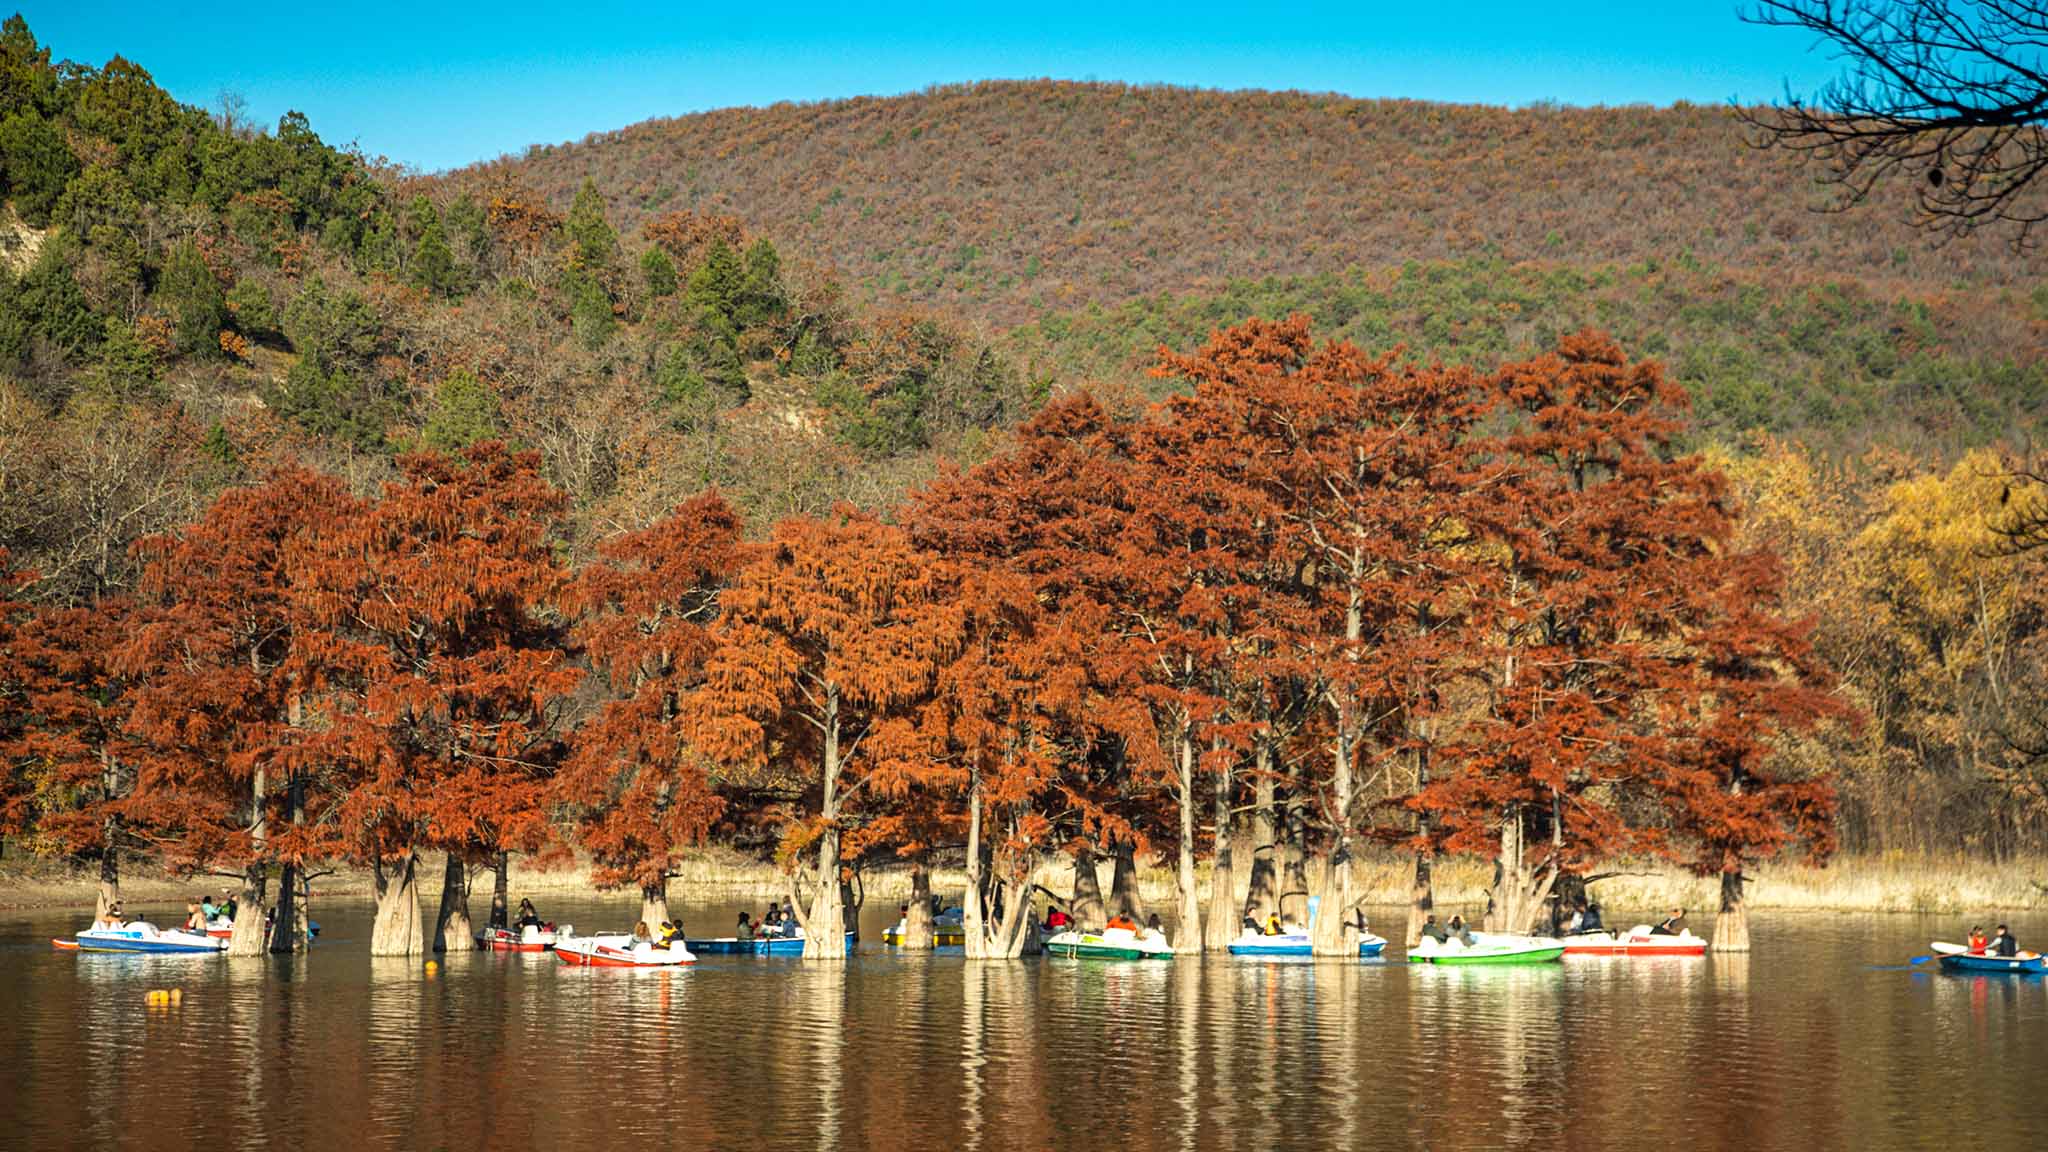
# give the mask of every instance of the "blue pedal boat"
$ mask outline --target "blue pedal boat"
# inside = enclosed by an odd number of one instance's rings
[[[1308,957],[1313,954],[1309,936],[1306,932],[1297,932],[1268,935],[1246,931],[1227,945],[1227,951],[1234,956],[1261,957]],[[1358,954],[1364,958],[1380,957],[1388,941],[1376,935],[1368,934],[1359,941]]]
[[[802,956],[806,939],[802,935],[759,937],[743,940],[733,937],[699,939],[691,938],[685,940],[687,950],[699,955]],[[847,954],[852,954],[854,940],[853,932],[845,933]]]

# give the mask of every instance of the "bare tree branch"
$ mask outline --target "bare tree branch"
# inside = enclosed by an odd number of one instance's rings
[[[1834,210],[1857,206],[1890,180],[1909,180],[1917,190],[1915,224],[1945,241],[1993,224],[2011,227],[2014,247],[2027,248],[2048,211],[2041,178],[2048,159],[2048,0],[1761,0],[1743,17],[1751,23],[1806,31],[1846,65],[1846,73],[1807,98],[1790,93],[1782,106],[1739,111],[1754,130],[1753,144],[1796,152],[1823,167],[1825,181],[1845,193]]]

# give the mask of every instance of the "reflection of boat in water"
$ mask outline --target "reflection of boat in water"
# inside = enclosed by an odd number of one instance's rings
[[[524,952],[539,952],[551,949],[559,938],[555,925],[529,925],[513,928],[488,928],[477,934],[478,945],[491,950]],[[574,935],[572,926],[564,924],[558,934],[564,937]]]
[[[965,939],[963,910],[957,907],[944,910],[935,917],[932,924],[932,943],[934,947],[963,946]],[[901,946],[907,933],[907,921],[901,918],[894,926],[884,931],[883,938],[886,945]]]
[[[1292,931],[1269,935],[1247,929],[1227,945],[1228,953],[1237,956],[1268,957],[1283,956],[1309,957],[1313,954],[1309,935],[1306,930]],[[1384,938],[1368,933],[1359,940],[1358,951],[1359,956],[1368,958],[1381,956],[1387,942]]]
[[[799,956],[803,954],[806,938],[801,928],[797,928],[792,935],[757,936],[745,939],[734,937],[686,939],[684,943],[691,952],[701,954],[721,954],[771,956]],[[849,930],[845,933],[846,951],[851,955],[855,935]]]
[[[565,933],[559,935],[552,950],[559,959],[572,965],[599,967],[671,967],[696,963],[696,957],[684,947],[659,948],[645,941],[636,943],[632,936],[625,934],[602,934],[584,938]]]
[[[1121,927],[1110,927],[1097,934],[1070,930],[1059,933],[1045,942],[1044,947],[1049,954],[1074,958],[1131,959],[1172,958],[1175,952],[1163,936],[1155,932]]]
[[[1487,933],[1471,933],[1473,943],[1468,946],[1455,938],[1440,944],[1428,936],[1408,952],[1408,962],[1447,965],[1523,964],[1558,961],[1565,952],[1565,944],[1555,938]]]
[[[1940,958],[1940,964],[1945,970],[1986,973],[2025,974],[2048,972],[2048,958],[2034,952],[2022,951],[2013,956],[2003,956],[1982,952],[1973,952],[1963,945],[1935,942],[1930,947]]]
[[[1706,940],[1693,934],[1689,929],[1674,935],[1654,933],[1648,925],[1637,925],[1624,934],[1602,931],[1570,934],[1562,938],[1567,955],[1704,955],[1708,947]]]
[[[53,939],[52,944],[59,949],[87,952],[145,954],[222,954],[228,943],[222,938],[180,930],[163,931],[146,922],[133,922],[117,928],[92,928],[80,931],[73,940]]]

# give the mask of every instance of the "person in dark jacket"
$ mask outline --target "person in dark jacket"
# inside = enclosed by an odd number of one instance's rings
[[[1468,948],[1474,946],[1474,940],[1461,916],[1454,915],[1449,926],[1449,935],[1457,940],[1464,946]]]
[[[2001,957],[2016,957],[2018,950],[2017,940],[2009,931],[2006,925],[2000,924],[1997,929],[1997,933],[1991,942],[1991,950],[1994,955]]]
[[[1686,914],[1685,909],[1681,908],[1672,909],[1671,915],[1650,930],[1652,935],[1678,936],[1684,932],[1683,921]]]
[[[1420,937],[1433,940],[1440,945],[1446,943],[1448,939],[1448,935],[1444,928],[1438,921],[1436,915],[1432,913],[1426,915],[1425,921],[1420,930]]]
[[[1597,902],[1586,906],[1578,931],[1584,933],[1605,931],[1600,906]]]

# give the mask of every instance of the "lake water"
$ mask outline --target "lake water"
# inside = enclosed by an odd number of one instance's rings
[[[0,913],[0,1148],[391,1148],[1242,1149],[1408,1148],[1755,1149],[2030,1147],[2048,1136],[2048,980],[1950,976],[1904,963],[1967,925],[1912,916],[1756,915],[1751,957],[1574,959],[1538,968],[1456,969],[1369,962],[1234,961],[1223,956],[1150,964],[1042,959],[968,964],[957,952],[905,957],[878,942],[895,909],[869,909],[857,954],[843,965],[747,957],[705,957],[691,970],[572,969],[546,954],[458,955],[429,975],[421,962],[371,959],[367,901],[316,905],[325,933],[310,956],[265,960],[75,955],[48,946],[83,922],[75,913]],[[626,923],[630,904],[545,900],[542,913],[591,931]],[[730,924],[732,906],[688,907],[691,925]],[[181,989],[176,1007],[147,1004],[150,989]],[[2039,946],[2048,925],[2019,921],[2020,940]]]

